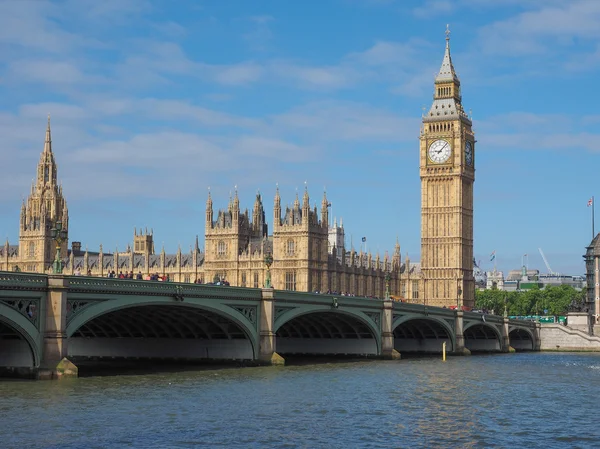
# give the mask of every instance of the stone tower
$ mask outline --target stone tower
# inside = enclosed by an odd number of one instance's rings
[[[249,250],[250,242],[254,237],[261,237],[267,233],[264,212],[260,195],[257,195],[253,213],[256,223],[251,222],[248,210],[241,214],[238,193],[236,186],[235,195],[229,201],[227,210],[218,210],[217,219],[213,221],[213,205],[210,191],[206,206],[204,275],[207,282],[219,280],[226,280],[233,285],[243,285],[240,261],[240,256]]]
[[[154,255],[155,251],[153,239],[153,229],[149,233],[146,227],[144,231],[141,227],[138,234],[137,228],[134,228],[134,253],[139,254],[143,254]]]
[[[473,197],[475,142],[471,121],[464,110],[461,101],[460,82],[455,72],[450,55],[449,34],[447,29],[445,52],[440,70],[435,79],[433,105],[424,117],[420,137],[420,162],[422,227],[421,232],[421,248],[424,303],[437,306],[459,306],[474,307],[473,251]]]
[[[61,222],[62,228],[68,232],[68,210],[66,201],[63,196],[62,188],[57,181],[57,167],[52,150],[50,116],[48,120],[44,148],[37,169],[37,178],[32,184],[29,197],[22,203],[20,218],[19,253],[22,267],[25,271],[36,272],[45,272],[49,270],[56,255],[56,249],[55,244],[51,237],[51,230],[57,222]],[[61,243],[60,252],[61,259],[67,258],[68,234],[67,238]]]
[[[277,188],[274,206],[273,237],[273,285],[278,289],[305,291],[326,291],[329,283],[328,276],[328,211],[329,203],[325,193],[321,203],[321,218],[319,221],[318,212],[316,206],[311,211],[308,190],[304,192],[301,205],[297,194],[292,207],[286,207],[285,214],[281,218],[281,199]]]

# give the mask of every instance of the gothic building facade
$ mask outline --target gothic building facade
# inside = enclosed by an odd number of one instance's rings
[[[208,283],[226,281],[232,286],[259,288],[265,285],[267,274],[266,256],[272,257],[271,282],[276,289],[310,292],[335,292],[352,295],[384,297],[388,281],[391,295],[409,302],[441,306],[474,305],[473,262],[473,224],[474,136],[469,118],[462,107],[459,81],[452,64],[448,36],[441,69],[435,80],[434,101],[428,114],[423,117],[420,139],[420,169],[422,196],[421,214],[422,224],[421,239],[422,263],[412,263],[407,255],[402,262],[398,241],[391,256],[367,253],[346,247],[343,224],[335,219],[330,227],[329,200],[324,192],[319,206],[311,204],[308,189],[304,190],[301,201],[297,194],[292,206],[283,208],[278,188],[274,200],[271,230],[268,226],[262,194],[257,194],[251,213],[246,209],[242,212],[237,190],[225,208],[215,212],[210,191],[206,203],[204,252],[200,248],[197,235],[190,252],[182,252],[180,246],[175,254],[155,253],[153,231],[135,229],[132,243],[124,250],[104,251],[102,244],[97,251],[90,251],[75,240],[68,249],[69,217],[53,154],[49,119],[44,147],[37,169],[37,178],[21,208],[19,245],[0,245],[0,270],[50,273],[57,250],[51,231],[60,222],[68,237],[59,245],[58,252],[64,266],[63,273],[69,275],[107,276],[111,273],[129,273],[146,279],[153,274],[178,282]]]

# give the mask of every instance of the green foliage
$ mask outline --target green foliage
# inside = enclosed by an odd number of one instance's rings
[[[581,302],[585,296],[585,291],[579,291],[568,285],[561,285],[559,286],[550,286],[540,290],[537,286],[527,291],[513,292],[508,292],[496,289],[476,291],[475,306],[476,309],[484,309],[499,315],[503,315],[505,304],[509,315],[517,315],[521,316],[532,315],[565,315],[572,301]],[[549,311],[544,314],[544,310]]]

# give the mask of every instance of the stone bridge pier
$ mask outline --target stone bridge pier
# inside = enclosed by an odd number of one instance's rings
[[[66,331],[67,303],[68,291],[68,278],[60,275],[53,275],[48,277],[48,289],[46,298],[45,315],[45,324],[43,334],[42,349],[42,355],[39,368],[37,374],[37,378],[49,379],[61,377],[77,377],[78,370],[76,366],[68,360],[67,356],[68,352],[68,341]]]

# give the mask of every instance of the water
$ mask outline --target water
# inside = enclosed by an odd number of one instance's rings
[[[282,367],[209,370],[145,375],[93,377],[51,382],[0,381],[0,448],[192,448],[196,447],[261,448],[583,448],[600,447],[600,433],[596,427],[597,395],[600,390],[600,354],[531,353],[486,356],[452,357],[444,363],[438,359],[420,359],[397,361],[373,361]]]

